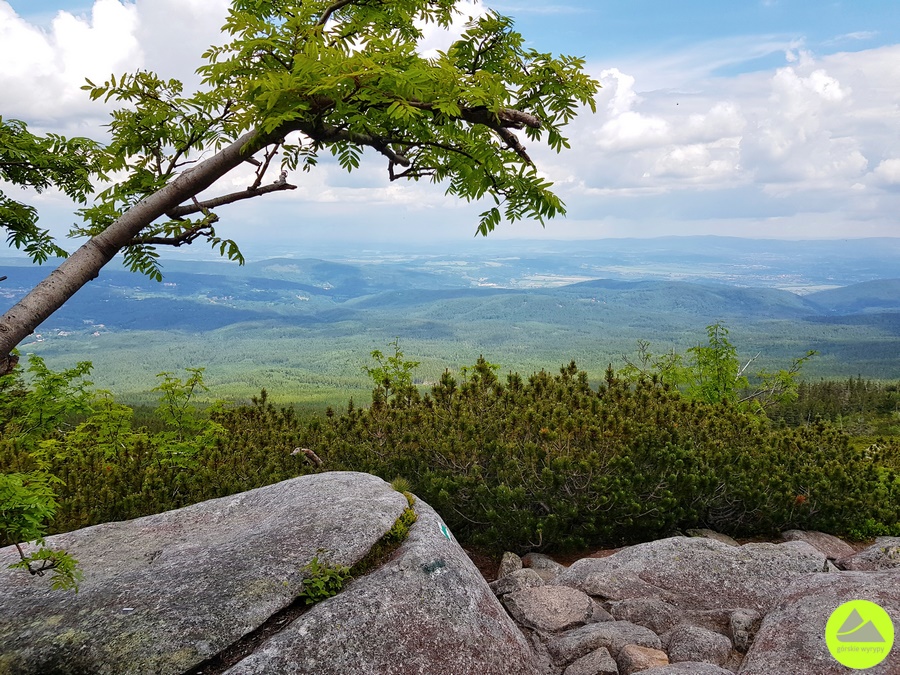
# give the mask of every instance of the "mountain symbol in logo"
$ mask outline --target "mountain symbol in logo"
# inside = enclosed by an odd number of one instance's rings
[[[857,610],[855,608],[837,632],[836,637],[838,641],[850,643],[881,643],[886,642],[884,638],[875,626],[870,620],[864,620]]]

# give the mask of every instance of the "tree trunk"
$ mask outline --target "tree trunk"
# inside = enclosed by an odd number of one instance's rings
[[[168,212],[212,185],[220,178],[238,166],[267,143],[268,138],[251,130],[230,145],[182,174],[162,189],[142,200],[124,213],[103,232],[93,237],[76,251],[0,318],[0,375],[11,372],[17,361],[10,352],[77,292],[85,284],[98,276],[101,270],[118,252],[129,244],[143,229]]]

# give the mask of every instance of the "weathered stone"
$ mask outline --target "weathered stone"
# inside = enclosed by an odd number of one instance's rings
[[[613,621],[614,617],[607,610],[600,601],[595,598],[591,598],[593,606],[593,611],[591,619],[592,622]]]
[[[680,663],[651,668],[643,672],[642,675],[734,675],[733,671],[712,664],[697,662],[682,662]]]
[[[567,569],[565,566],[555,561],[547,555],[533,552],[528,554],[522,559],[525,567],[533,569],[546,581],[552,581],[561,573]]]
[[[790,530],[781,533],[783,541],[804,541],[823,553],[827,558],[834,559],[841,559],[854,555],[855,551],[853,547],[837,537],[829,534],[816,531]]]
[[[695,529],[687,529],[686,534],[691,537],[702,537],[716,540],[734,547],[740,546],[740,543],[728,535],[723,534],[710,529],[700,528]]]
[[[732,644],[730,639],[724,635],[696,626],[680,626],[675,628],[669,636],[667,650],[671,662],[706,662],[721,666],[728,662],[732,649]]]
[[[610,612],[615,619],[629,621],[635,624],[644,626],[658,634],[664,633],[679,623],[684,613],[672,605],[656,598],[632,598],[610,603]]]
[[[593,623],[571,630],[549,641],[547,646],[550,653],[560,664],[567,664],[594,650],[605,647],[615,658],[625,645],[632,644],[658,649],[662,646],[658,636],[647,628],[625,621],[610,621],[612,622]]]
[[[575,588],[560,586],[539,586],[522,590],[502,596],[502,602],[514,619],[526,627],[544,631],[556,632],[586,623],[591,620],[594,608],[590,597]]]
[[[843,570],[858,571],[874,571],[900,568],[900,537],[878,537],[873,545],[855,554],[837,561],[836,562],[837,567]]]
[[[346,586],[339,594],[317,604],[253,653],[226,672],[230,675],[276,675],[282,673],[308,673],[318,675],[386,675],[416,673],[451,673],[463,675],[506,675],[511,672],[535,675],[540,672],[528,643],[490,591],[479,572],[455,541],[445,536],[439,515],[419,500],[414,504],[419,517],[408,537],[388,563]]]
[[[533,570],[527,568],[518,570],[489,584],[495,595],[500,596],[522,590],[528,588],[545,585],[546,582]]]
[[[651,668],[669,664],[669,659],[664,651],[631,644],[625,646],[620,652],[616,658],[619,669],[620,675],[632,675],[638,672],[645,671]]]
[[[753,643],[739,671],[740,675],[795,675],[799,673],[815,673],[819,675],[835,675],[847,673],[847,669],[831,656],[825,641],[825,626],[832,612],[843,603],[852,600],[863,599],[878,603],[896,622],[900,615],[900,569],[876,572],[845,572],[838,574],[806,575],[795,580],[780,597],[777,603],[765,617]],[[900,651],[895,647],[881,664],[864,671],[869,675],[884,675],[900,673]]]
[[[565,670],[563,675],[619,675],[618,665],[611,655],[608,649],[604,648],[599,648],[580,658],[569,665]]]
[[[681,622],[682,625],[689,625],[701,627],[725,635],[729,635],[732,609],[713,609],[711,610],[685,610]]]
[[[534,630],[526,628],[520,626],[523,633],[528,639],[532,648],[541,673],[547,674],[552,673],[555,675],[561,670],[556,666],[554,658],[550,654],[545,643],[544,639],[546,635]]]
[[[591,559],[581,559],[570,566],[567,572],[559,576],[553,583],[569,585],[582,589],[590,595],[600,597],[610,601],[617,601],[636,598],[657,598],[671,604],[678,601],[679,595],[645,581],[639,576],[639,572],[625,569],[616,569],[614,565],[604,566],[594,566]],[[584,567],[580,564],[588,560]]]
[[[761,623],[762,617],[759,613],[753,610],[743,609],[738,609],[731,613],[729,625],[733,645],[736,650],[746,653],[753,641]]]
[[[193,671],[206,659],[235,644],[293,602],[302,587],[303,567],[316,556],[325,562],[350,566],[362,558],[408,506],[406,498],[377,477],[356,473],[327,473],[312,475],[163,514],[122,523],[111,523],[49,538],[49,545],[66,549],[80,561],[85,577],[78,595],[50,590],[48,581],[4,568],[15,559],[15,549],[0,549],[0,663],[1,673],[73,675],[144,674],[172,675]],[[381,675],[414,672],[481,673],[538,673],[530,647],[489,589],[480,574],[428,505],[415,503],[419,519],[390,563],[347,585],[339,595],[319,603],[259,648],[260,671],[241,663],[234,672],[296,673]]]
[[[293,601],[302,587],[303,567],[317,554],[332,564],[353,565],[389,529],[407,506],[406,499],[378,477],[356,473],[332,473],[306,476],[259,489],[136,520],[104,524],[47,538],[48,546],[65,549],[78,560],[85,576],[78,595],[50,590],[48,580],[5,568],[16,559],[15,547],[0,549],[0,636],[7,672],[26,673],[183,673],[252,630]]]
[[[681,609],[749,608],[764,611],[773,605],[782,591],[796,577],[811,572],[822,572],[825,564],[825,556],[805,542],[787,542],[780,544],[751,544],[735,547],[707,538],[673,537],[626,548],[606,558],[588,558],[577,561],[557,578],[556,583],[573,586],[589,594],[612,599],[623,599],[629,597],[657,597]]]
[[[499,580],[523,568],[523,562],[521,558],[514,553],[506,551],[502,557],[498,569],[496,578]]]

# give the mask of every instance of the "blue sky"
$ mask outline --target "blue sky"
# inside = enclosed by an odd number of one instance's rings
[[[569,130],[573,150],[561,156],[534,147],[532,154],[567,203],[569,216],[542,229],[534,224],[505,225],[493,237],[587,238],[703,234],[795,238],[837,238],[896,235],[900,195],[900,15],[895,1],[721,0],[716,2],[656,0],[539,2],[527,0],[502,0],[486,4],[511,17],[531,45],[542,50],[585,56],[590,73],[602,81],[597,115],[582,115]],[[143,67],[190,81],[201,50],[216,40],[228,0],[71,0],[0,0],[0,115],[25,119],[37,129],[102,138],[106,109],[86,101],[78,87],[83,79]],[[432,241],[472,236],[479,207],[456,204],[437,187],[388,185],[381,160],[374,159],[349,177],[331,165],[296,178],[301,189],[221,211],[225,231],[240,240],[251,224],[254,240],[278,242],[351,239]],[[36,197],[45,224],[60,232],[73,218],[58,194]]]

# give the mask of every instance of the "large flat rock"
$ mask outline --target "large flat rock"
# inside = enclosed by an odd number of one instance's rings
[[[229,670],[226,675],[270,675],[282,673],[317,675],[430,675],[434,674],[471,675],[535,675],[540,672],[528,643],[502,607],[475,566],[448,532],[436,512],[419,500],[414,504],[418,517],[406,541],[388,562],[372,573],[347,585],[341,593],[316,605]]]
[[[851,671],[833,658],[828,649],[825,638],[826,624],[833,611],[842,604],[851,600],[868,600],[881,606],[890,616],[896,629],[900,628],[900,570],[876,572],[846,572],[804,576],[794,581],[780,597],[776,606],[765,617],[753,643],[739,671],[740,675],[796,675],[800,673],[814,673],[818,675],[842,675]],[[892,650],[882,663],[864,671],[870,675],[892,675],[900,672],[900,650],[896,641]]]
[[[708,538],[672,537],[625,548],[606,558],[586,558],[578,561],[557,577],[553,583],[575,587],[591,595],[613,600],[641,597],[657,598],[683,609],[746,608],[764,612],[774,604],[783,590],[799,575],[824,571],[826,564],[826,556],[805,542],[792,541],[779,544],[759,543],[736,547]]]
[[[246,634],[293,601],[302,587],[303,567],[323,548],[328,562],[350,566],[361,558],[393,524],[407,506],[406,498],[377,477],[359,473],[341,472],[305,476],[248,492],[133,521],[105,524],[47,538],[49,546],[66,549],[79,561],[85,577],[78,594],[50,590],[49,580],[5,568],[17,559],[14,547],[0,548],[0,672],[37,675],[75,673],[133,675],[183,673]]]

